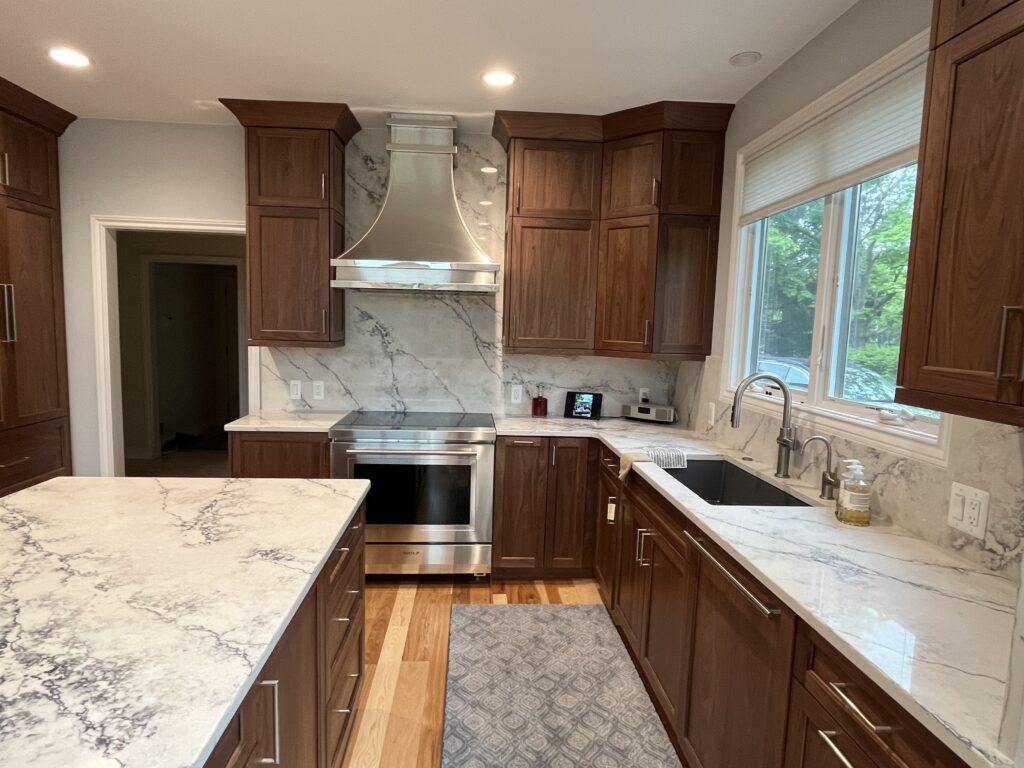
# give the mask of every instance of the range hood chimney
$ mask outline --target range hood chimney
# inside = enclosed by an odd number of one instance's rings
[[[476,244],[463,219],[455,195],[453,179],[454,160],[457,150],[454,143],[455,119],[449,116],[393,113],[387,121],[391,140],[387,145],[390,161],[389,181],[385,200],[377,219],[363,237],[331,263],[336,273],[331,287],[347,289],[495,293],[497,266]]]

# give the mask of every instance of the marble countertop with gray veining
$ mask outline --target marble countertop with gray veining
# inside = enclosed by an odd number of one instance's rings
[[[523,417],[496,417],[498,435],[596,437],[620,455],[653,447],[684,449],[689,459],[724,457],[811,503],[808,507],[715,506],[705,502],[663,470],[645,461],[633,466],[681,512],[767,586],[800,617],[835,646],[969,765],[981,768],[1014,764],[997,747],[1007,685],[1018,583],[885,523],[857,529],[837,523],[831,506],[820,506],[817,487],[773,477],[774,467],[676,427],[615,418],[596,421]],[[289,414],[278,412],[264,416],[267,424],[288,424]]]
[[[0,765],[41,768],[173,768],[202,765],[367,492],[369,483],[361,480],[250,480],[119,478],[58,478],[0,500]]]

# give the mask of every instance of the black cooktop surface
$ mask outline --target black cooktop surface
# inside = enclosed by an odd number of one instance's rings
[[[472,429],[494,429],[494,422],[492,414],[486,413],[407,412],[385,411],[352,411],[336,423],[335,428],[342,428],[433,430]]]

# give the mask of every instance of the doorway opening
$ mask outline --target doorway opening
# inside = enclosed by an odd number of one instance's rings
[[[242,235],[139,231],[116,232],[121,403],[125,474],[129,476],[228,477],[227,438],[223,425],[248,412],[245,267],[245,239]]]

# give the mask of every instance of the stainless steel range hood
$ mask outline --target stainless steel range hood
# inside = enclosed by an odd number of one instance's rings
[[[484,293],[495,293],[498,266],[477,245],[465,224],[455,197],[453,171],[457,148],[454,144],[455,119],[448,116],[395,113],[386,121],[392,138],[386,147],[390,157],[390,172],[386,198],[377,219],[363,237],[331,263],[336,273],[331,287],[368,290],[442,291]]]

